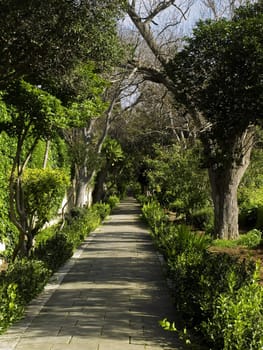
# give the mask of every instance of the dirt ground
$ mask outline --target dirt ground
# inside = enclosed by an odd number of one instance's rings
[[[249,249],[245,247],[239,246],[231,248],[227,248],[217,247],[214,246],[209,249],[211,252],[226,253],[230,255],[239,258],[242,262],[245,258],[245,260],[249,260],[251,259],[255,261],[256,262],[260,262],[260,271],[261,269],[260,278],[260,282],[263,286],[263,246],[260,247],[255,249]]]

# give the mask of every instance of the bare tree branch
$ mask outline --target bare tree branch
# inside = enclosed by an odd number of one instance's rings
[[[167,1],[161,1],[155,8],[151,9],[150,14],[146,17],[142,18],[143,21],[144,19],[144,23],[148,23],[153,21],[153,20],[158,14],[166,9],[172,5],[174,5],[175,0],[171,0]]]

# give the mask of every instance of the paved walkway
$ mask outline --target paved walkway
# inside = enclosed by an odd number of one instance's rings
[[[126,198],[100,228],[89,236],[66,266],[57,273],[41,295],[28,307],[25,318],[10,328],[8,332],[0,337],[0,350],[146,350],[160,350],[181,349],[175,333],[163,331],[157,322],[164,317],[173,319],[175,314],[158,257],[153,246],[150,236],[139,220],[139,207],[133,198]]]

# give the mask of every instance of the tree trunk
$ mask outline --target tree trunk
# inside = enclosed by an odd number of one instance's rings
[[[229,159],[233,159],[226,162],[225,161],[224,166],[216,166],[216,164],[211,165],[208,170],[214,207],[214,230],[215,238],[226,239],[235,239],[239,237],[238,216],[238,202],[237,191],[242,178],[250,162],[250,157],[253,144],[253,129],[247,130],[232,145],[232,149],[228,149],[229,153],[236,156]]]
[[[79,179],[78,183],[77,181],[76,196],[76,201],[75,206],[77,207],[81,207],[85,206],[85,205],[87,201],[87,192],[86,194],[87,183],[85,180],[81,179]]]
[[[83,165],[78,171],[75,176],[75,206],[78,207],[88,206],[89,208],[92,204],[92,194],[94,186],[94,178],[96,174],[96,171],[94,170],[89,174],[87,174],[87,170],[85,165]]]
[[[209,168],[209,175],[211,186],[212,196],[214,207],[214,231],[216,238],[225,239],[234,239],[238,238],[239,234],[238,223],[238,212],[237,193],[237,189],[241,179],[238,169],[234,168],[230,165],[229,169],[224,169],[221,171],[213,170],[213,168]]]
[[[95,203],[99,202],[103,199],[104,191],[103,187],[104,185],[107,173],[107,166],[103,167],[99,173],[97,174],[96,181],[93,193],[93,202]]]
[[[47,139],[46,144],[44,156],[43,163],[43,169],[46,169],[48,161],[50,146],[51,143],[49,139],[48,141]]]

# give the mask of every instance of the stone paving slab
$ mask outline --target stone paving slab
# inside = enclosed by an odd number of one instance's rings
[[[90,235],[66,265],[54,276],[41,295],[28,306],[24,319],[16,324],[0,337],[0,350],[140,350],[178,350],[184,348],[174,333],[163,331],[157,322],[164,317],[175,319],[175,312],[169,292],[158,257],[153,246],[149,233],[139,220],[139,206],[133,198],[126,198],[114,211],[102,226]]]

